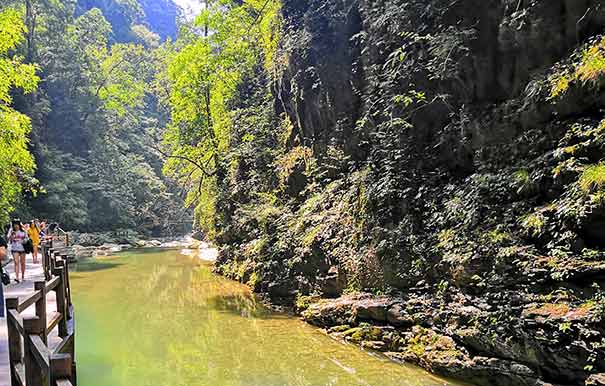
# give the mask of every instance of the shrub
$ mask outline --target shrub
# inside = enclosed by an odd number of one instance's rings
[[[541,234],[546,222],[544,216],[540,213],[535,213],[527,215],[522,221],[522,224],[524,228],[534,236],[537,236]]]
[[[591,83],[594,85],[598,84],[599,80],[605,75],[605,36],[597,43],[584,50],[582,54],[582,60],[576,69],[575,75],[577,79],[584,83]]]
[[[592,165],[586,167],[582,173],[578,181],[580,189],[587,194],[593,192],[597,190],[601,190],[605,185],[605,164],[598,164]]]
[[[572,83],[578,81],[584,85],[597,86],[601,80],[605,75],[605,37],[604,37],[590,45],[582,51],[580,61],[574,65],[572,70],[562,70],[550,76],[549,81],[551,86],[550,99],[556,98],[566,93]]]

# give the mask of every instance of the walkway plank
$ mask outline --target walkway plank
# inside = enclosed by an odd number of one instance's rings
[[[5,297],[26,296],[34,291],[34,281],[44,281],[44,273],[41,264],[33,264],[31,256],[28,256],[26,267],[25,281],[18,284],[14,282],[4,288]],[[10,376],[8,354],[8,339],[6,325],[6,318],[0,318],[0,386],[10,386]],[[50,291],[47,297],[47,313],[52,316],[56,311],[56,301],[54,291]],[[12,262],[5,267],[6,272],[14,279],[14,266]],[[35,315],[35,310],[34,306],[30,306],[24,313],[24,315]],[[56,331],[49,337],[49,342],[53,341],[58,339]]]

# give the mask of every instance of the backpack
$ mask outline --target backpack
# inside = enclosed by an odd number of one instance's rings
[[[24,251],[26,254],[33,253],[33,244],[31,240],[31,239],[27,238],[23,243]]]
[[[0,274],[1,280],[4,285],[9,285],[11,282],[9,274],[5,272],[3,267],[2,267],[0,263]]]

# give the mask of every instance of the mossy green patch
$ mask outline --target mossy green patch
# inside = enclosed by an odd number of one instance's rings
[[[555,99],[565,94],[573,84],[577,83],[588,86],[595,87],[600,83],[605,75],[605,36],[598,40],[594,40],[583,49],[578,60],[569,67],[560,70],[556,72],[549,77],[549,81],[551,88],[550,95],[550,99]]]
[[[581,189],[585,193],[591,193],[595,191],[603,189],[605,186],[605,164],[594,164],[586,167],[582,173],[579,179],[578,183]]]

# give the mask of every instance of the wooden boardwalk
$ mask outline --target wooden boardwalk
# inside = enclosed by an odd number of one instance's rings
[[[13,281],[9,286],[4,288],[4,292],[5,297],[9,297],[13,296],[20,297],[25,296],[34,291],[34,281],[44,281],[44,271],[41,263],[37,264],[33,264],[32,257],[28,254],[25,281],[18,284]],[[10,386],[10,375],[8,353],[8,339],[6,318],[0,318],[0,386]],[[56,311],[56,304],[55,293],[51,291],[47,296],[47,303],[49,306],[48,313]],[[4,269],[10,274],[11,278],[15,278],[14,271],[14,265],[11,261]],[[25,311],[25,315],[34,315],[34,307],[33,305]],[[57,338],[56,333],[53,339]]]
[[[4,288],[6,311],[6,318],[0,318],[0,386],[40,386],[44,385],[71,386],[76,384],[75,363],[75,336],[67,260],[67,256],[62,252],[65,245],[48,241],[42,245],[40,258],[41,263],[33,264],[32,258],[28,255],[24,282],[19,283],[13,282]],[[4,268],[14,280],[14,266],[12,262]],[[52,249],[53,243],[58,245]]]

